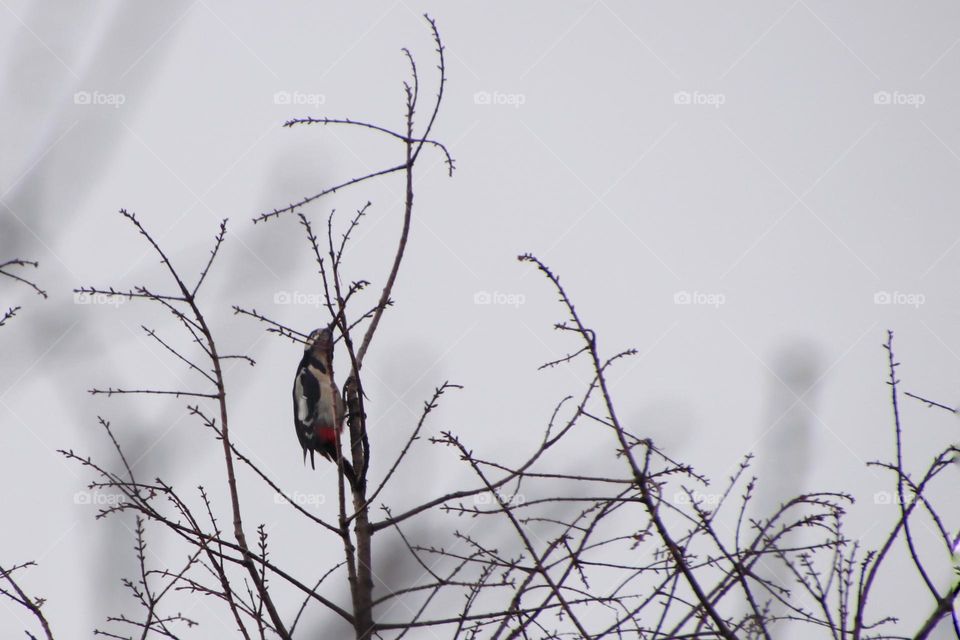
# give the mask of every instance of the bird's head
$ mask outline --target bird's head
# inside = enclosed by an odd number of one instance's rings
[[[332,332],[330,328],[318,328],[311,332],[305,344],[305,351],[311,352],[315,357],[324,359],[328,362],[332,362],[334,341]]]

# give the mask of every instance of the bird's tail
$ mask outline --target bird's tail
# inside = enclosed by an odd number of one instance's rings
[[[340,463],[343,474],[354,491],[357,487],[357,478],[354,470],[350,462],[346,460],[346,458],[341,457]],[[336,465],[336,460],[334,462]]]
[[[351,488],[356,490],[358,481],[356,474],[353,467],[339,449],[338,445],[339,443],[335,441],[331,441],[323,444],[319,451],[323,457],[331,461],[334,465],[338,464],[339,457],[339,465],[342,470],[344,476],[350,484]]]
[[[343,477],[345,477],[350,484],[351,487],[355,489],[357,488],[357,474],[353,470],[353,466],[348,462],[345,457],[339,461],[343,466]]]

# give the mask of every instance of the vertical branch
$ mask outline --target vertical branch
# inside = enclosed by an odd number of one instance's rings
[[[213,336],[202,313],[197,305],[193,292],[188,290],[164,255],[163,260],[167,264],[192,312],[205,342],[213,368],[217,391],[216,397],[219,407],[221,426],[220,431],[233,519],[234,536],[243,553],[243,563],[247,570],[278,634],[286,640],[290,637],[276,607],[256,566],[257,556],[251,551],[244,532],[230,437],[226,397],[226,390],[220,358]],[[226,231],[224,220],[210,259],[212,264]],[[208,264],[196,286],[198,289],[210,265]],[[154,242],[154,246],[159,253],[159,248]]]
[[[421,150],[431,132],[442,102],[446,77],[444,47],[435,23],[429,16],[425,16],[431,27],[438,56],[439,85],[431,116],[420,139],[414,139],[414,114],[419,94],[419,80],[417,70],[412,58],[407,52],[411,67],[413,86],[405,85],[407,101],[405,152],[405,161],[403,170],[405,175],[405,196],[403,225],[392,267],[382,291],[376,310],[365,334],[356,358],[356,372],[358,373],[384,310],[386,309],[405,252],[412,216],[414,192],[413,187],[413,168]],[[452,162],[447,155],[449,165],[452,171]]]
[[[852,636],[855,640],[859,640],[864,630],[864,615],[869,596],[873,583],[878,571],[894,541],[905,518],[902,518],[887,539],[884,545],[874,555],[869,555],[863,564],[861,572],[861,582],[858,589],[856,609],[854,613]],[[896,467],[898,471],[898,497],[902,514],[904,509],[903,494],[901,431],[897,393],[896,364],[893,349],[893,331],[888,331],[887,340],[884,347],[888,354],[888,384],[891,389],[891,399],[894,423],[896,450]]]
[[[330,264],[337,309],[332,315],[334,324],[338,326],[350,359],[351,371],[343,387],[350,438],[351,459],[357,482],[352,488],[355,546],[345,538],[345,548],[355,612],[354,624],[357,638],[368,639],[374,630],[373,599],[372,530],[370,526],[366,492],[370,453],[363,388],[360,370],[384,311],[388,307],[405,253],[411,227],[414,201],[413,169],[420,150],[428,142],[442,149],[452,170],[452,161],[443,146],[428,139],[442,101],[443,89],[446,80],[443,48],[435,23],[428,17],[439,57],[440,82],[430,119],[421,136],[416,139],[414,119],[419,95],[420,80],[415,62],[407,49],[403,50],[410,64],[412,81],[404,84],[406,98],[405,135],[398,135],[384,128],[348,120],[323,120],[323,124],[351,124],[379,131],[401,140],[404,145],[404,162],[395,168],[403,171],[405,192],[401,230],[391,266],[377,303],[369,314],[370,320],[359,346],[355,345],[345,307],[354,288],[345,297],[341,289],[340,264],[343,248],[335,249],[329,225],[328,234]],[[361,209],[344,236],[344,243],[367,207],[369,203]],[[315,238],[302,216],[321,268]],[[345,518],[342,493],[343,487],[341,480],[341,518]],[[324,276],[324,286],[329,301],[329,287]],[[355,574],[352,559],[354,551],[356,555]]]
[[[412,223],[414,196],[413,170],[421,150],[426,146],[441,150],[451,175],[454,167],[453,159],[443,144],[429,138],[442,102],[446,77],[444,50],[436,25],[429,16],[425,16],[430,26],[438,57],[439,85],[428,121],[421,134],[415,133],[415,115],[420,94],[420,80],[415,61],[407,48],[402,50],[410,65],[411,79],[405,83],[405,129],[401,134],[381,125],[345,118],[307,118],[288,121],[285,125],[315,124],[358,127],[385,135],[404,144],[404,158],[401,164],[347,180],[287,206],[259,215],[253,222],[265,221],[295,210],[326,195],[377,177],[399,172],[404,174],[403,212],[400,232],[392,262],[375,306],[353,322],[348,318],[347,307],[352,295],[367,285],[366,281],[355,281],[344,293],[340,269],[344,246],[370,203],[359,210],[347,229],[338,249],[333,243],[332,217],[328,220],[329,274],[319,250],[317,240],[306,217],[298,212],[320,269],[327,309],[343,340],[350,362],[350,372],[342,387],[350,442],[350,459],[356,480],[350,484],[354,513],[347,515],[341,467],[339,490],[340,523],[339,534],[343,540],[354,611],[353,621],[357,639],[370,638],[374,631],[373,600],[372,528],[369,519],[369,501],[366,496],[370,451],[367,429],[364,391],[360,371],[384,312],[392,304],[391,297],[405,254]],[[268,320],[272,330],[296,340],[300,333]],[[369,321],[361,339],[355,342],[351,330],[364,321]],[[235,310],[265,321],[258,313]],[[353,540],[347,530],[353,521]],[[337,459],[338,468],[343,461]]]
[[[404,173],[405,184],[404,212],[401,232],[391,268],[360,346],[355,353],[346,317],[341,313],[340,327],[351,361],[352,371],[344,386],[348,410],[348,422],[351,438],[351,455],[358,481],[353,490],[355,510],[355,532],[357,543],[357,574],[356,622],[359,639],[369,638],[373,628],[373,615],[372,531],[369,522],[368,503],[366,496],[366,479],[369,466],[369,442],[367,434],[360,369],[382,315],[388,304],[405,252],[411,224],[414,203],[413,172],[416,156],[413,137],[414,117],[419,91],[419,77],[412,57],[405,49],[411,68],[412,86],[405,82],[406,104],[406,128]],[[433,114],[422,138],[428,137],[441,101],[445,75],[443,51],[435,25],[429,18],[439,52],[440,85]]]

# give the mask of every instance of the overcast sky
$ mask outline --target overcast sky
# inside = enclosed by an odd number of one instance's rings
[[[375,472],[383,469],[434,387],[446,380],[466,386],[436,414],[431,430],[454,429],[479,450],[514,461],[538,435],[558,399],[582,389],[588,372],[576,367],[537,373],[536,366],[570,352],[572,339],[550,328],[564,316],[548,283],[515,255],[532,251],[556,270],[607,354],[634,346],[640,354],[613,371],[613,391],[632,433],[647,435],[706,474],[722,480],[748,451],[801,489],[845,489],[860,497],[848,534],[872,545],[894,514],[873,496],[895,485],[865,462],[892,455],[885,330],[894,329],[904,388],[951,405],[960,404],[960,215],[960,84],[960,6],[951,2],[632,3],[611,1],[556,3],[291,2],[251,5],[214,1],[44,3],[0,1],[0,256],[38,259],[35,281],[51,294],[47,301],[6,279],[0,281],[0,304],[24,309],[0,334],[1,563],[38,560],[27,581],[57,629],[91,629],[115,610],[98,594],[121,594],[117,579],[132,556],[132,540],[119,523],[94,522],[85,472],[54,452],[63,447],[110,459],[96,416],[112,420],[149,478],[161,473],[188,488],[204,481],[220,499],[218,444],[187,414],[182,400],[90,397],[91,386],[203,386],[185,368],[145,337],[141,324],[176,336],[177,328],[157,307],[77,299],[71,289],[83,285],[170,288],[156,258],[116,210],[134,210],[185,272],[195,274],[206,258],[220,219],[229,218],[228,238],[202,301],[223,346],[257,359],[256,368],[237,363],[227,372],[236,437],[285,488],[307,492],[334,476],[303,469],[291,422],[289,392],[300,348],[231,313],[233,304],[255,308],[305,332],[326,322],[315,265],[294,215],[254,226],[252,217],[353,176],[402,161],[402,146],[358,130],[280,127],[296,116],[348,116],[401,128],[407,46],[418,61],[426,93],[436,91],[435,57],[424,11],[436,19],[446,47],[449,84],[435,132],[457,159],[452,179],[438,154],[427,155],[417,170],[415,218],[406,262],[367,366]],[[388,177],[304,208],[319,225],[335,207],[341,221],[368,200],[374,202],[347,256],[348,277],[381,285],[400,224],[402,183]],[[958,434],[956,420],[911,401],[902,406],[914,468]],[[426,447],[391,499],[407,505],[456,483],[459,465]],[[248,521],[275,523],[277,541],[302,539],[264,490],[251,488]],[[0,606],[0,631],[20,634],[26,614]],[[586,436],[582,456],[570,467],[599,465]]]

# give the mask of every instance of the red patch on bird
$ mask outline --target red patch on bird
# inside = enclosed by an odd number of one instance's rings
[[[334,428],[318,423],[313,426],[314,435],[322,442],[329,442],[333,443],[337,441],[337,433]]]

